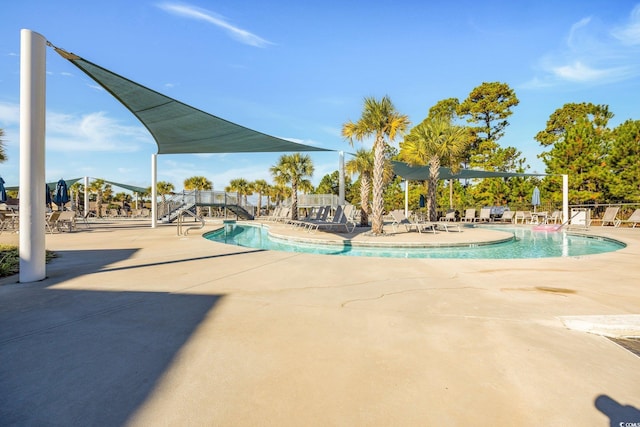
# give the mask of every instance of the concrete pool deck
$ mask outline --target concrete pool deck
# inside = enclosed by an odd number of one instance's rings
[[[0,280],[0,417],[3,425],[94,425],[375,426],[472,425],[476,426],[605,425],[640,421],[640,358],[595,331],[569,327],[576,318],[593,326],[612,319],[632,328],[640,309],[640,229],[592,227],[587,233],[619,239],[629,246],[613,253],[572,258],[479,260],[360,258],[263,251],[205,241],[200,234],[220,226],[216,223],[186,236],[177,236],[175,225],[150,229],[146,221],[104,221],[72,233],[46,235],[47,248],[59,254],[47,267],[47,278],[39,283],[15,284],[16,277]],[[396,240],[473,238],[471,233],[418,234],[414,232],[382,237]],[[18,243],[16,234],[0,233],[0,243]],[[316,232],[313,237],[335,239],[332,233]]]

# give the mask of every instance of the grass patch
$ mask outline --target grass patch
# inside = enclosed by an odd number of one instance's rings
[[[0,278],[14,275],[19,273],[19,251],[17,246],[9,245],[0,245]],[[55,253],[50,251],[46,251],[45,258],[47,262],[56,257]]]

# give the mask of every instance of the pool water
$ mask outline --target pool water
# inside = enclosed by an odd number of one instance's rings
[[[498,244],[447,247],[410,248],[404,247],[369,247],[301,242],[269,237],[267,227],[233,223],[226,223],[221,229],[205,234],[205,238],[212,241],[240,246],[260,249],[330,255],[403,258],[443,258],[466,259],[508,259],[562,257],[574,257],[604,253],[621,249],[625,247],[623,243],[604,238],[573,235],[565,232],[535,232],[528,229],[512,227],[491,227],[497,230],[514,233],[514,240]]]

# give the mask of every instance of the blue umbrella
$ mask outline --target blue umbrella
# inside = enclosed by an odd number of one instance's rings
[[[540,198],[540,191],[538,187],[536,186],[533,191],[531,202],[531,203],[534,207],[534,212],[535,212],[537,205],[538,207],[541,203]]]
[[[46,204],[47,207],[51,207],[52,201],[51,195],[51,191],[48,185],[49,184],[45,184],[45,188]]]
[[[53,202],[60,207],[62,207],[69,201],[69,197],[68,188],[66,182],[62,179],[60,179],[57,184],[55,193],[53,198]]]
[[[7,201],[7,197],[6,190],[4,185],[5,181],[0,176],[0,203],[3,203]]]

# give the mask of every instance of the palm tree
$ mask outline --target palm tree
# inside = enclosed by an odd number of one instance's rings
[[[298,220],[298,208],[297,195],[298,187],[309,177],[313,176],[314,168],[310,156],[297,153],[289,155],[282,155],[279,159],[278,163],[270,168],[270,171],[273,176],[276,183],[284,185],[291,184],[291,220]]]
[[[5,149],[3,137],[4,137],[4,130],[0,128],[0,162],[3,162],[7,160],[7,157]]]
[[[71,195],[74,200],[74,204],[76,211],[80,211],[80,194],[84,192],[84,187],[80,182],[76,182],[69,187],[69,188]]]
[[[173,184],[168,182],[162,181],[156,183],[156,193],[162,197],[162,210],[160,216],[166,215],[167,211],[167,203],[166,196],[171,194],[174,192],[175,188]]]
[[[350,175],[359,174],[360,178],[360,197],[361,203],[360,216],[361,220],[360,225],[366,228],[369,224],[368,214],[369,216],[369,195],[371,191],[371,183],[374,165],[374,157],[372,151],[361,148],[357,150],[355,156],[345,164],[345,170]]]
[[[203,176],[194,176],[184,180],[184,189],[186,190],[207,191],[212,189],[212,182]],[[198,217],[202,217],[202,207],[197,205],[196,209],[196,213]]]
[[[253,190],[258,193],[258,198],[257,215],[259,216],[261,213],[262,198],[263,194],[268,194],[269,189],[269,185],[266,180],[258,179],[252,183]],[[267,204],[267,212],[268,210],[268,202]]]
[[[389,97],[385,96],[379,101],[372,97],[364,98],[364,106],[361,118],[355,123],[350,121],[344,124],[342,130],[342,134],[353,146],[354,139],[361,142],[369,137],[374,136],[373,150],[374,154],[373,183],[372,230],[372,234],[377,235],[383,234],[383,206],[384,170],[388,160],[386,155],[387,137],[390,142],[394,140],[396,136],[405,132],[410,123],[408,117],[396,111]]]
[[[252,187],[250,183],[246,179],[242,178],[237,178],[230,181],[228,186],[225,189],[225,191],[230,192],[236,192],[237,196],[237,202],[240,207],[242,205],[246,206],[246,200],[247,196],[252,194]]]
[[[103,196],[105,181],[102,179],[95,179],[89,186],[87,190],[91,193],[96,193],[96,216],[100,218],[102,217],[102,208]]]
[[[465,151],[467,144],[467,132],[464,127],[452,125],[448,120],[439,118],[428,118],[412,129],[400,146],[399,158],[413,165],[429,165],[428,193],[427,202],[430,221],[435,221],[437,216],[436,193],[440,166],[443,161],[455,168],[456,164],[453,160]]]

